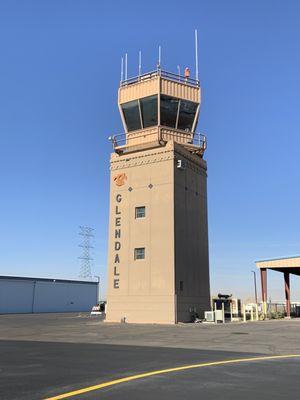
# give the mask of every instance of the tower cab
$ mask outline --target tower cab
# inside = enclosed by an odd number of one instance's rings
[[[182,76],[164,71],[159,68],[157,70],[143,75],[120,82],[118,97],[118,103],[125,133],[113,136],[112,140],[115,152],[122,154],[163,146],[169,141],[177,142],[187,147],[190,152],[195,153],[202,157],[206,147],[206,136],[195,133],[200,109],[201,93],[199,81],[186,76]]]

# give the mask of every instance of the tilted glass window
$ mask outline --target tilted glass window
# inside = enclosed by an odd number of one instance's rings
[[[144,218],[145,216],[145,206],[139,206],[141,207],[136,207],[135,210],[135,218]]]
[[[132,131],[137,130],[142,128],[141,124],[139,108],[138,101],[136,100],[132,101],[122,104],[122,108],[124,116],[128,131]]]
[[[135,248],[134,251],[134,260],[143,259],[145,259],[145,248]]]
[[[161,102],[160,106],[161,112],[161,117],[160,115],[161,120],[160,122],[162,126],[166,126],[168,127],[175,128],[176,126],[177,115],[178,109],[179,99],[164,95],[161,95]]]
[[[158,121],[158,108],[157,110],[158,104],[157,95],[153,95],[155,96],[150,96],[140,99],[140,105],[143,123],[143,127],[145,128],[157,125]]]
[[[180,100],[180,106],[179,113],[178,124],[177,128],[182,130],[191,131],[193,126],[193,123],[195,119],[195,116],[198,104],[193,102],[184,100]]]

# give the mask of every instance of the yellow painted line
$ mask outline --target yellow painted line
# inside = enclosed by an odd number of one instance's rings
[[[144,378],[153,376],[158,375],[187,370],[204,367],[231,364],[269,360],[283,359],[286,358],[300,358],[300,354],[293,354],[291,355],[263,356],[259,357],[245,358],[226,360],[220,361],[208,362],[177,367],[166,369],[158,370],[150,372],[134,375],[110,381],[80,389],[69,392],[64,393],[44,400],[59,400],[64,399],[97,390],[127,382]]]

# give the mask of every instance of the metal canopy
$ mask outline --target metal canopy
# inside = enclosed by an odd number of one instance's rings
[[[290,282],[290,274],[292,274],[300,276],[300,256],[295,256],[293,257],[282,258],[272,259],[266,260],[256,261],[256,266],[260,269],[261,277],[262,294],[263,310],[264,314],[268,313],[267,312],[267,269],[271,270],[284,273],[284,284],[286,303],[286,314],[289,319],[291,312],[291,305]]]
[[[290,257],[273,259],[263,260],[257,261],[255,262],[257,267],[261,269],[268,269],[284,273],[284,272],[289,273],[300,276],[300,256],[293,256],[295,257]]]

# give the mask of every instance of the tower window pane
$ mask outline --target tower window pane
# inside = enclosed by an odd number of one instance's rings
[[[141,123],[139,110],[138,101],[136,100],[132,101],[122,104],[122,108],[124,116],[128,131],[132,131],[137,130],[142,128]]]
[[[160,107],[161,111],[161,125],[169,127],[174,128],[176,127],[176,123],[178,108],[179,100],[175,98],[169,96],[161,95],[161,103]]]
[[[135,248],[134,251],[134,259],[136,260],[141,259],[145,259],[145,248]]]
[[[155,96],[151,96],[140,99],[140,104],[143,122],[143,127],[145,128],[157,125],[158,117],[157,107],[158,107],[157,103],[158,103],[156,94]]]
[[[145,206],[139,206],[141,207],[136,207],[135,210],[135,218],[144,218],[145,216]]]
[[[196,112],[197,108],[197,103],[191,102],[192,101],[181,100],[180,102],[180,106],[178,124],[178,129],[189,131],[191,131],[195,117]]]

